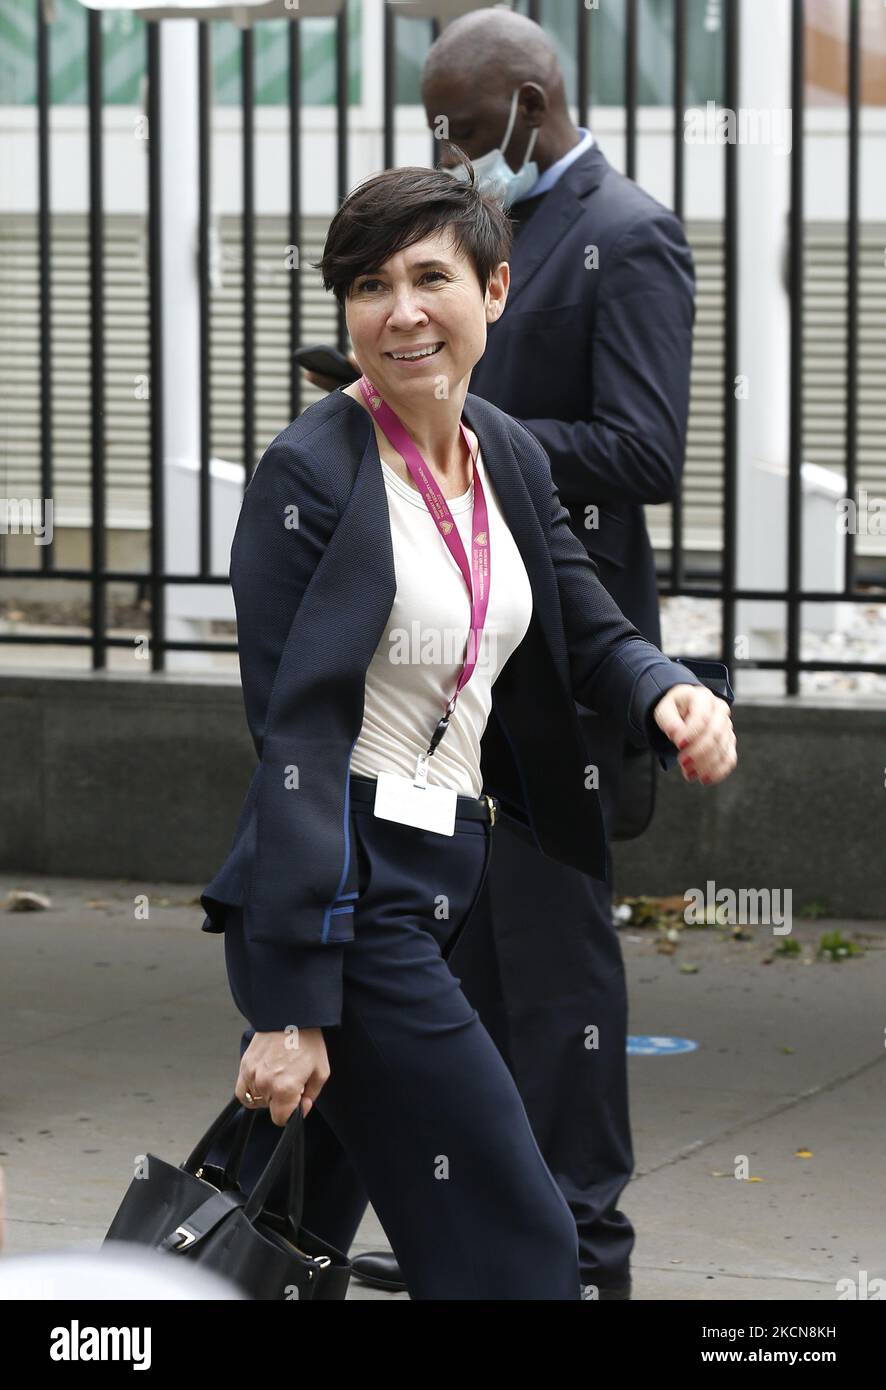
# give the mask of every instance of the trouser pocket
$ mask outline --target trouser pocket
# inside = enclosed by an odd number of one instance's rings
[[[479,879],[474,893],[469,905],[463,915],[461,922],[443,948],[441,953],[444,959],[448,960],[457,942],[474,912],[487,876],[492,850],[492,826],[486,826],[484,831],[485,835],[485,847],[483,863]]]

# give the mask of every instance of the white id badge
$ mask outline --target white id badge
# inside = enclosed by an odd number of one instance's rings
[[[426,785],[419,787],[409,778],[388,772],[378,771],[373,814],[378,817],[447,835],[454,835],[458,792],[454,789]]]

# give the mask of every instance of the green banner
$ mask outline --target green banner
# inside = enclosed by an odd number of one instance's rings
[[[33,105],[36,101],[37,20],[35,0],[5,0],[0,15],[0,105]],[[137,105],[146,62],[146,24],[131,11],[102,12],[103,96],[105,105]],[[56,0],[56,19],[50,26],[50,98],[53,105],[87,105],[87,27],[89,11],[76,0]],[[335,21],[330,19],[301,19],[301,100],[307,105],[335,105]],[[279,105],[288,103],[288,20],[259,21],[254,28],[255,80],[256,104]],[[241,29],[227,21],[214,21],[210,24],[212,39],[213,101],[221,105],[237,105],[241,98]],[[362,0],[348,0],[349,103],[360,103]]]

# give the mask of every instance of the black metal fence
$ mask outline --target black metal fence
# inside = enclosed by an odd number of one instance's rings
[[[88,570],[57,567],[52,543],[42,548],[40,577],[87,581],[91,587],[91,635],[1,634],[0,642],[89,645],[94,669],[105,667],[108,646],[130,646],[130,640],[107,633],[106,594],[110,582],[147,583],[151,602],[151,651],[154,670],[163,670],[167,650],[236,651],[236,644],[164,639],[164,598],[167,585],[227,583],[227,577],[210,573],[210,291],[209,202],[211,139],[210,24],[199,24],[200,365],[202,442],[199,493],[199,573],[164,573],[164,507],[161,289],[163,270],[160,230],[162,140],[150,139],[148,166],[150,348],[150,567],[148,571],[108,570],[103,432],[105,353],[103,316],[102,37],[100,12],[88,10],[89,186],[91,497],[91,556]],[[786,589],[776,590],[737,588],[737,402],[733,386],[738,370],[738,142],[724,145],[725,324],[723,398],[725,424],[722,565],[717,581],[688,567],[684,550],[684,513],[680,498],[673,503],[670,571],[660,593],[718,600],[722,605],[721,659],[731,667],[784,670],[787,693],[798,693],[800,671],[835,670],[886,673],[886,664],[800,661],[801,610],[803,603],[870,602],[875,595],[860,588],[854,535],[847,529],[843,591],[802,591],[802,554],[804,119],[805,83],[805,0],[792,0],[792,118],[790,246],[790,427]],[[859,0],[848,0],[848,207],[845,282],[847,315],[845,446],[846,496],[855,497],[858,459],[859,189],[861,36]],[[50,243],[49,44],[42,4],[36,0],[41,378],[40,399],[42,496],[51,499],[54,485]],[[243,453],[248,481],[256,458],[254,72],[253,31],[242,32]],[[784,659],[736,660],[736,603],[747,598],[786,604],[786,649]],[[673,0],[673,209],[682,219],[685,205],[684,116],[687,75],[687,0]],[[297,247],[300,227],[300,26],[289,24],[289,238]],[[638,103],[638,0],[625,0],[625,91],[626,173],[633,178],[637,165]],[[344,9],[336,21],[337,192],[340,202],[348,191],[347,13]],[[384,4],[384,160],[387,168],[393,163],[395,121],[395,9]],[[740,0],[724,0],[723,89],[725,108],[738,111]],[[589,7],[576,0],[576,82],[580,123],[590,125]],[[159,130],[160,49],[158,21],[146,24],[149,130]],[[302,338],[299,275],[290,275],[289,340],[293,350]],[[290,409],[293,417],[301,410],[300,370],[291,356]],[[34,568],[6,568],[0,578],[34,578]],[[347,347],[346,318],[338,308],[338,347]],[[539,0],[529,0],[529,17],[540,19]]]

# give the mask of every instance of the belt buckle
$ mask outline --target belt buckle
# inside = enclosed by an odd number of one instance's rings
[[[490,827],[495,825],[497,812],[494,800],[489,794],[484,794],[486,800],[488,804],[490,813]]]

